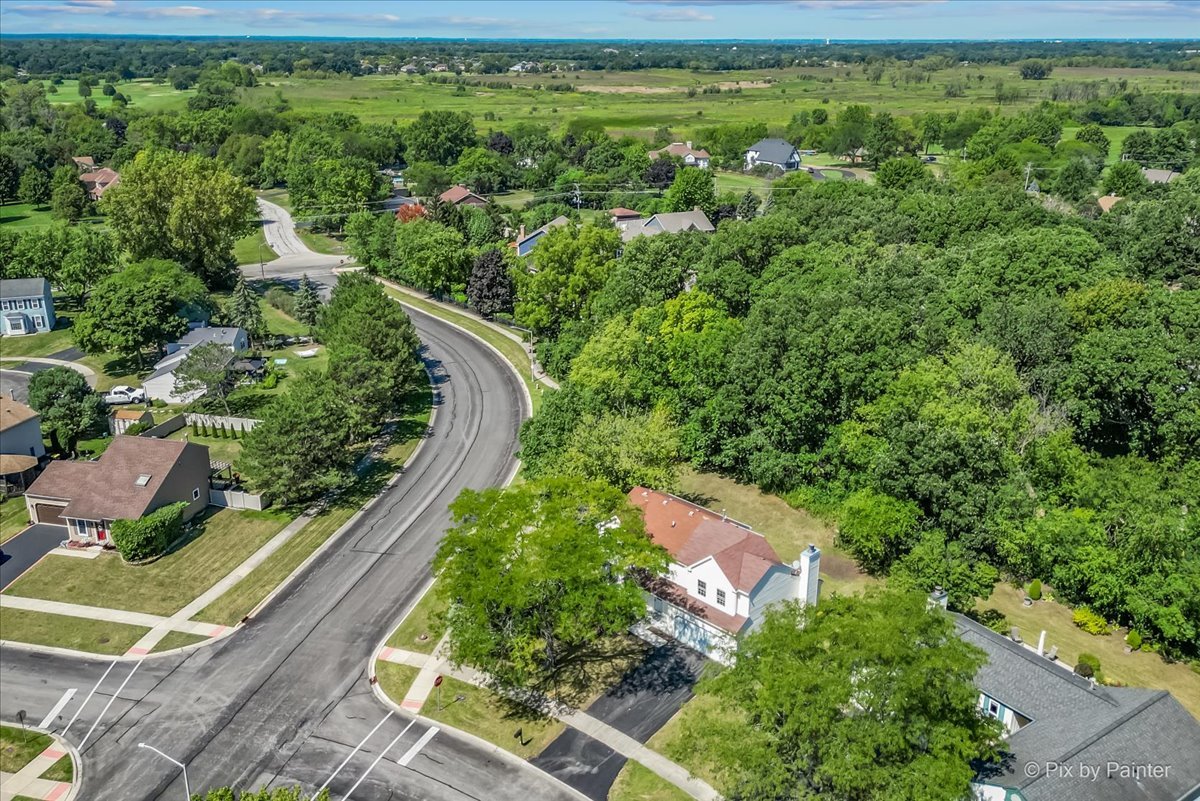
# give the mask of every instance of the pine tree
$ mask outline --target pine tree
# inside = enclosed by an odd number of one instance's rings
[[[244,277],[239,275],[237,283],[227,306],[226,312],[231,324],[245,329],[252,341],[260,340],[266,332],[266,326],[258,297],[249,287]]]
[[[191,424],[191,433],[193,437],[197,436],[199,434],[199,430],[197,422],[194,418]]]
[[[320,300],[315,287],[305,273],[301,279],[295,298],[294,315],[299,322],[309,327],[310,331],[315,327],[320,306]]]
[[[748,189],[737,206],[737,219],[747,221],[753,218],[757,213],[761,202],[757,195],[750,189]]]

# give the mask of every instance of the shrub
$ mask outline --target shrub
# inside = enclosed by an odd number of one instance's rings
[[[1099,683],[1103,683],[1104,681],[1099,658],[1092,654],[1084,652],[1079,655],[1074,671],[1076,674],[1086,678],[1093,678]]]
[[[279,374],[273,371],[268,373],[262,381],[260,385],[261,389],[272,389],[277,386],[279,379]]]
[[[978,622],[990,629],[999,633],[1007,634],[1011,627],[1005,615],[1000,610],[988,608],[978,613],[975,617]]]
[[[1028,586],[1028,595],[1032,600],[1037,601],[1042,598],[1042,587],[1039,579],[1033,579]]]
[[[1142,639],[1139,633],[1131,629],[1125,639],[1126,644],[1133,650],[1139,650],[1142,644]]]
[[[126,436],[136,436],[148,430],[152,427],[152,424],[144,422],[138,422],[125,429],[124,433]]]
[[[283,287],[277,286],[273,286],[265,293],[265,298],[270,305],[288,315],[292,316],[294,311],[295,301],[293,294]]]
[[[197,423],[194,418],[191,424],[191,433],[193,437],[199,435],[199,428]]]
[[[1075,665],[1074,672],[1078,675],[1085,678],[1092,678],[1094,674],[1093,668],[1088,664],[1084,662],[1080,662]]]
[[[1109,624],[1104,617],[1085,606],[1080,606],[1074,612],[1073,617],[1073,621],[1076,626],[1093,635],[1103,635],[1109,633],[1111,629]]]
[[[137,520],[118,520],[113,523],[111,533],[113,543],[125,561],[141,561],[161,555],[172,542],[179,537],[182,530],[182,516],[187,503],[179,502],[161,508]]]

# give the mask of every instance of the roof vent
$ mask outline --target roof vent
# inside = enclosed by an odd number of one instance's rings
[[[136,486],[141,487],[146,487],[151,479],[151,474],[142,474],[138,476],[135,482]]]
[[[671,521],[671,526],[672,528],[676,527],[676,521],[674,520]]]

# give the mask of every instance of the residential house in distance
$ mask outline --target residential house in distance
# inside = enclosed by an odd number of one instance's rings
[[[641,219],[641,213],[637,211],[622,207],[616,207],[609,211],[610,217],[615,225],[633,220],[637,220]]]
[[[763,164],[776,167],[783,171],[791,171],[801,168],[801,158],[797,149],[785,140],[774,138],[765,138],[750,146],[745,155],[745,169],[749,170],[758,165]]]
[[[707,169],[710,163],[710,155],[706,150],[694,148],[691,141],[675,142],[663,148],[647,153],[651,161],[656,160],[664,156],[671,156],[681,158],[685,166],[692,166]]]
[[[1146,180],[1151,183],[1163,184],[1168,183],[1180,177],[1181,173],[1171,169],[1164,169],[1142,168],[1141,171]]]
[[[73,542],[84,544],[108,544],[112,522],[121,519],[137,519],[164,506],[178,502],[187,503],[183,519],[190,519],[208,506],[210,467],[208,447],[183,441],[118,435],[96,461],[53,461],[26,491],[25,502],[32,522],[66,527],[68,538]]]
[[[72,157],[72,161],[81,173],[94,170],[96,166],[94,159],[89,156],[79,156],[75,157]]]
[[[975,778],[973,788],[976,801],[1184,801],[1195,798],[1200,781],[1200,724],[1167,691],[1143,688],[1100,686],[1021,643],[997,633],[963,616],[954,616],[961,638],[984,651],[988,660],[976,676],[981,713],[998,719],[1004,725],[1007,757],[1002,764],[985,766]]]
[[[148,399],[155,399],[170,403],[189,403],[203,396],[202,390],[179,394],[175,386],[175,371],[193,348],[201,344],[218,343],[229,347],[229,361],[234,362],[235,354],[249,350],[249,338],[245,329],[234,327],[202,327],[193,329],[178,341],[167,345],[167,355],[155,364],[153,372],[142,382]]]
[[[53,298],[49,282],[44,278],[25,278],[0,279],[0,332],[4,335],[13,336],[51,331],[56,323]]]
[[[1097,203],[1102,212],[1106,213],[1110,211],[1116,204],[1124,199],[1123,197],[1112,194],[1098,197]]]
[[[115,171],[105,166],[92,171],[81,173],[79,179],[84,185],[89,200],[98,201],[108,189],[120,183],[120,175]]]
[[[109,425],[110,433],[114,435],[124,434],[134,425],[143,424],[150,427],[154,426],[154,419],[152,413],[146,409],[116,408],[109,416]]]
[[[527,234],[524,233],[524,227],[522,226],[516,240],[513,244],[519,257],[528,256],[542,236],[553,228],[561,227],[569,224],[570,220],[565,215],[559,215],[544,225]]]
[[[0,482],[18,491],[23,491],[33,479],[39,465],[46,456],[39,416],[32,408],[9,397],[0,396]]]
[[[454,205],[486,206],[488,202],[487,199],[472,192],[467,188],[461,185],[457,185],[450,188],[439,195],[440,201]]]
[[[622,242],[627,242],[638,236],[650,236],[666,233],[677,233],[685,231],[713,232],[715,228],[701,209],[696,209],[688,212],[659,213],[645,219],[633,219],[615,222],[616,226],[620,232]]]
[[[643,511],[646,529],[653,541],[666,549],[673,560],[668,575],[650,579],[645,586],[652,627],[668,634],[687,646],[715,660],[728,664],[737,648],[737,636],[755,629],[769,605],[789,599],[815,605],[818,599],[820,550],[811,545],[793,565],[785,565],[765,538],[742,523],[669,494],[636,486],[629,494],[629,500]]]

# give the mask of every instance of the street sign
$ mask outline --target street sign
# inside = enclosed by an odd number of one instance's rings
[[[435,679],[434,683],[434,687],[440,687],[443,682],[443,675],[438,675]]]

